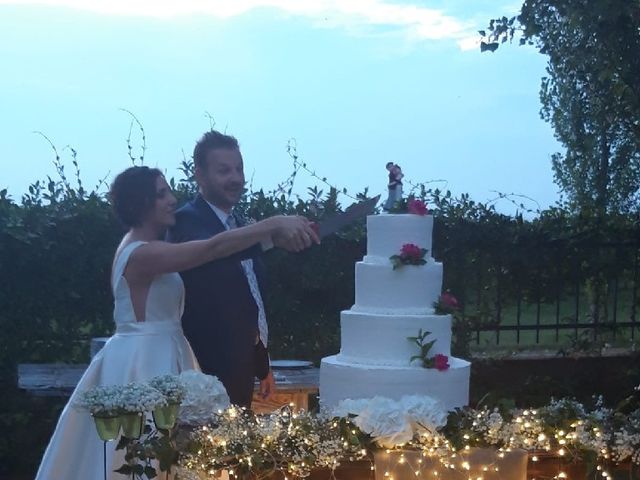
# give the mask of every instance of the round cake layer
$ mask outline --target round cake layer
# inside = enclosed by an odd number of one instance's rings
[[[405,265],[395,270],[390,262],[385,264],[361,262],[356,262],[355,279],[355,304],[351,310],[359,312],[417,315],[433,313],[433,305],[439,298],[442,287],[442,263],[430,261],[424,266]]]
[[[342,311],[341,316],[341,349],[338,359],[343,362],[355,364],[410,366],[411,357],[420,353],[420,349],[414,341],[408,340],[408,337],[417,337],[420,330],[432,333],[426,337],[425,342],[436,340],[429,352],[429,356],[440,354],[450,356],[451,332],[451,317],[447,315],[395,315],[371,314],[349,311]],[[415,365],[420,365],[419,361],[415,360]]]
[[[336,356],[322,358],[320,373],[320,405],[322,409],[330,409],[340,401],[346,399],[370,398],[377,395],[399,400],[403,395],[426,395],[441,401],[448,410],[468,405],[470,363],[461,359],[449,358],[450,369],[443,371],[413,367],[399,367],[352,364],[340,361]]]
[[[433,219],[431,215],[422,216],[413,214],[381,214],[367,216],[367,255],[378,256],[387,258],[398,253],[404,244],[412,243],[428,250],[428,255],[431,255]]]

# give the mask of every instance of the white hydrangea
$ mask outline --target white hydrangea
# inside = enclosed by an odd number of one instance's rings
[[[185,394],[181,404],[178,419],[180,423],[190,425],[203,425],[213,420],[219,411],[227,409],[231,403],[224,387],[217,377],[209,375],[193,370],[189,370],[179,374],[179,379],[184,389]]]
[[[434,432],[446,424],[448,416],[448,412],[439,401],[431,397],[420,395],[403,396],[400,401],[401,406],[410,420],[415,431],[421,434],[423,431]]]
[[[434,432],[446,423],[447,412],[441,404],[433,398],[426,396],[411,395],[402,397],[399,401],[380,396],[364,399],[347,399],[340,402],[332,411],[333,416],[346,417],[354,415],[353,422],[360,430],[372,436],[379,445],[386,448],[390,448],[402,445],[412,440],[417,433],[425,431]]]

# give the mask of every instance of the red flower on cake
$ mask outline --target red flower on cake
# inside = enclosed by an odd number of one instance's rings
[[[409,259],[409,258],[416,259],[422,258],[422,251],[420,247],[414,244],[409,243],[402,246],[400,255],[401,257]]]
[[[426,264],[425,257],[427,253],[426,249],[422,248],[415,244],[407,243],[402,246],[399,254],[394,255],[390,257],[394,270],[406,265],[422,265]]]
[[[450,366],[448,362],[448,356],[441,354],[436,354],[433,359],[434,361],[434,366],[437,370],[442,371],[448,370]]]
[[[455,296],[449,293],[443,293],[440,298],[440,301],[443,307],[446,307],[455,310],[460,308],[460,305],[458,301]]]
[[[455,296],[450,293],[443,293],[436,302],[433,303],[435,313],[439,315],[449,314],[456,315],[461,308],[460,303]]]
[[[429,214],[426,204],[421,200],[413,199],[408,202],[407,209],[408,213],[423,216]]]

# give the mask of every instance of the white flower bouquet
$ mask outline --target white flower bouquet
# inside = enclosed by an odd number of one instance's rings
[[[185,395],[185,387],[177,375],[161,375],[155,377],[149,381],[149,385],[163,394],[168,404],[180,404]]]
[[[120,400],[120,413],[135,413],[151,411],[156,408],[168,404],[162,392],[145,383],[130,383],[120,387],[121,391]]]
[[[111,417],[116,416],[120,413],[122,402],[122,395],[121,386],[117,385],[110,385],[108,386],[98,386],[85,391],[80,394],[74,405],[77,408],[87,410],[93,417]]]
[[[332,410],[331,414],[336,417],[353,417],[353,423],[363,432],[371,436],[379,446],[386,448],[391,448],[403,445],[411,441],[416,436],[426,432],[436,434],[437,430],[446,424],[448,413],[441,403],[428,396],[409,395],[396,400],[378,396],[371,398],[353,400],[349,399],[343,400]]]
[[[188,425],[204,425],[212,421],[218,413],[228,408],[230,404],[229,398],[223,385],[215,376],[211,376],[194,370],[189,370],[179,374],[179,380],[183,387],[185,394],[182,400],[178,418],[180,423]]]

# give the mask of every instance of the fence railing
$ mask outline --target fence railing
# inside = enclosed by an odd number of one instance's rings
[[[581,245],[553,242],[536,246],[536,252],[531,252],[531,246],[524,247],[514,246],[504,256],[498,255],[483,256],[481,252],[469,253],[477,264],[473,269],[469,269],[470,277],[453,279],[449,282],[463,305],[462,315],[472,326],[475,345],[496,346],[556,345],[600,342],[617,343],[634,341],[640,334],[640,241],[619,243],[589,243]],[[541,255],[547,261],[526,262],[526,255]]]

